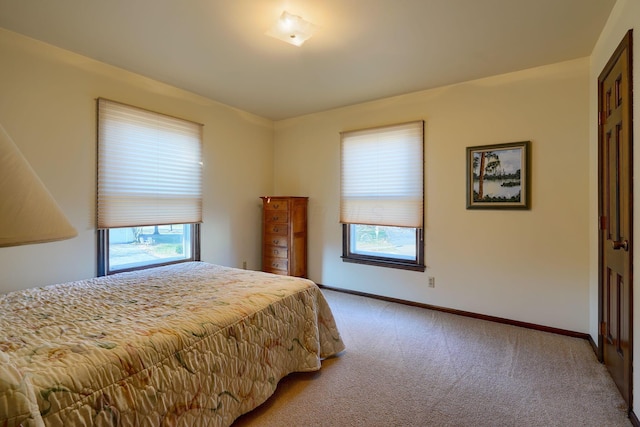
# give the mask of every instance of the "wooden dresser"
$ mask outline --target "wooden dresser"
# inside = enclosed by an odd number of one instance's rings
[[[266,272],[307,278],[307,211],[308,197],[266,197],[260,197],[263,201],[262,245],[262,270]]]

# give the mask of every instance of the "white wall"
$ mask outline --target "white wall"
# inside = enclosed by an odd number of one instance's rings
[[[589,86],[590,102],[589,151],[590,155],[589,186],[591,199],[589,205],[589,224],[597,224],[598,208],[598,175],[597,171],[598,163],[597,149],[598,145],[597,102],[598,98],[597,83],[599,75],[628,30],[633,29],[633,82],[635,87],[634,94],[633,130],[636,147],[640,137],[640,97],[638,89],[640,82],[640,0],[618,0],[598,41],[591,55]],[[597,341],[598,329],[598,236],[596,227],[590,227],[590,335]],[[640,243],[640,180],[640,150],[634,149],[634,215],[635,230],[633,239],[636,244]],[[634,358],[637,362],[640,353],[636,351],[640,344],[640,292],[633,291],[634,318],[633,325]],[[638,287],[638,273],[640,266],[640,251],[635,250],[633,262],[636,273],[634,288]],[[632,406],[637,415],[640,402],[640,395],[634,391]],[[640,384],[640,370],[634,368],[633,377],[633,385]]]
[[[309,196],[309,274],[311,279],[324,285],[386,296],[582,332],[589,330],[589,193],[589,143],[588,125],[589,103],[589,59],[585,58],[572,61],[401,96],[276,122],[275,147],[275,188],[277,194]],[[341,229],[338,223],[339,197],[339,131],[417,120],[426,120],[426,273],[421,273],[341,262]],[[467,210],[465,202],[465,148],[469,146],[532,140],[532,207],[530,211],[489,211]],[[428,276],[435,276],[436,288],[427,288]]]
[[[202,228],[202,260],[238,267],[246,260],[249,268],[260,269],[260,211],[257,207],[258,196],[271,192],[273,181],[273,122],[120,69],[33,40],[0,28],[0,122],[57,201],[79,233],[78,237],[66,241],[0,249],[0,292],[92,277],[96,274],[95,186],[96,165],[96,97],[103,97],[202,123],[204,127],[204,222]]]

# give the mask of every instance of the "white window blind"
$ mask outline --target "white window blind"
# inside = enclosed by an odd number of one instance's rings
[[[421,228],[423,224],[423,194],[424,176],[423,172],[424,156],[423,120],[409,123],[342,133],[341,154],[341,193],[340,222],[348,224],[364,224]]]
[[[97,223],[98,229],[150,225],[193,223],[202,222],[202,125],[104,99],[98,99],[98,180]]]

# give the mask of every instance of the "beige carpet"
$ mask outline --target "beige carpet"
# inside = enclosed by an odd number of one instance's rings
[[[323,368],[317,373],[292,374],[281,381],[275,394],[262,406],[237,420],[234,426],[597,426],[631,426],[624,410],[624,403],[604,366],[598,363],[588,341],[479,320],[332,291],[324,290],[347,348],[339,357],[323,361]]]

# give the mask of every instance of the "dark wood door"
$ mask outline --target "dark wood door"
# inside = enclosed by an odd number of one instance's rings
[[[632,147],[631,44],[631,31],[625,37],[599,77],[599,209],[600,213],[599,264],[600,313],[601,321],[599,343],[600,357],[607,367],[627,404],[631,406],[632,326],[632,295],[633,291],[632,272],[632,231],[633,227],[632,194],[632,172],[633,164]]]

